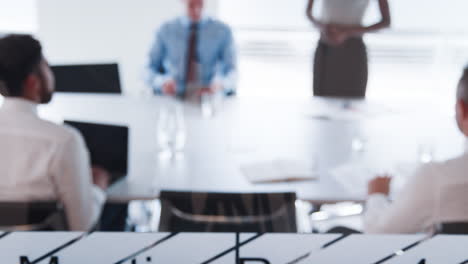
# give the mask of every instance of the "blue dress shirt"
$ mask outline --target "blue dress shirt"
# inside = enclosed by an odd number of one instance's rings
[[[236,53],[231,29],[225,24],[211,18],[205,17],[199,22],[198,28],[197,43],[197,56],[199,65],[197,74],[197,78],[202,86],[208,86],[214,82],[218,82],[222,84],[226,94],[231,94],[235,92],[236,79]],[[186,89],[187,54],[188,50],[190,30],[190,21],[188,17],[180,17],[164,24],[157,33],[156,38],[151,50],[149,66],[150,78],[150,84],[156,93],[161,93],[162,85],[169,79],[174,79],[177,84],[177,95],[183,95]]]

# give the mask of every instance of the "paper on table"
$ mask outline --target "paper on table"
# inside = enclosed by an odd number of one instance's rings
[[[331,176],[347,190],[350,194],[364,196],[367,192],[367,186],[369,181],[379,175],[386,174],[392,177],[392,194],[397,193],[402,187],[406,181],[407,177],[410,177],[414,172],[418,165],[415,163],[401,163],[394,165],[391,167],[376,163],[372,165],[370,165],[364,162],[354,161],[340,165],[330,171]]]
[[[328,121],[358,121],[364,118],[363,116],[358,113],[354,112],[349,112],[344,111],[340,112],[336,111],[330,111],[326,113],[320,113],[320,112],[308,114],[307,118],[323,120]]]
[[[250,182],[255,183],[270,183],[283,182],[316,180],[318,175],[313,165],[305,162],[290,160],[283,160],[279,159],[274,161],[259,162],[248,164],[241,166],[241,170]]]
[[[375,118],[380,117],[387,114],[392,113],[392,111],[383,107],[379,107],[367,105],[351,105],[346,107],[340,106],[330,106],[324,109],[320,108],[315,109],[311,112],[305,115],[309,118],[322,120],[333,121],[357,121],[365,119]]]

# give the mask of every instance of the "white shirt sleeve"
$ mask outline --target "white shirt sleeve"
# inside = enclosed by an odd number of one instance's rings
[[[70,231],[87,231],[93,227],[98,221],[105,198],[105,193],[99,188],[92,183],[91,170],[89,158],[89,154],[82,138],[77,132],[73,131],[73,134],[60,144],[57,147],[56,155],[53,159],[51,166],[51,171],[56,187],[59,201],[63,204],[67,218]]]
[[[370,196],[366,203],[366,211],[364,215],[364,229],[366,233],[409,233],[428,232],[433,226],[434,210],[436,202],[435,178],[430,165],[427,165],[419,170],[409,181],[398,195],[393,203],[389,202],[386,196],[379,194]]]

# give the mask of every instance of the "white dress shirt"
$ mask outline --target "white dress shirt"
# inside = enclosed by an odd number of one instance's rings
[[[370,0],[323,0],[322,10],[321,15],[321,22],[325,23],[329,23],[347,25],[361,25],[366,11],[369,5]]]
[[[454,159],[439,163],[432,163],[422,166],[409,181],[395,199],[393,203],[389,202],[386,196],[378,194],[370,196],[367,201],[364,219],[365,232],[370,233],[405,233],[434,232],[438,224],[449,222],[468,222],[468,151],[463,155]]]
[[[91,228],[98,220],[105,198],[104,192],[92,183],[89,155],[83,140],[79,133],[71,128],[57,125],[41,119],[37,116],[37,105],[29,101],[21,99],[6,98],[0,110],[0,201],[58,201],[63,204],[67,216],[69,229],[79,231],[85,231]]]

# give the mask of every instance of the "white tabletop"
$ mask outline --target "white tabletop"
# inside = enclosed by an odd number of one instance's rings
[[[343,112],[342,101],[334,99],[310,99],[299,101],[284,101],[261,99],[231,99],[226,101],[213,118],[204,119],[196,106],[185,106],[187,141],[183,157],[171,160],[158,159],[157,142],[157,119],[161,98],[129,98],[117,96],[77,95],[57,95],[52,104],[41,109],[41,114],[50,119],[58,120],[62,119],[130,125],[129,175],[125,180],[114,185],[109,191],[109,201],[122,201],[157,198],[161,189],[188,191],[246,192],[271,191],[296,191],[299,198],[315,202],[340,201],[363,201],[364,194],[350,192],[330,176],[330,170],[355,158],[369,164],[394,164],[400,162],[416,162],[418,146],[428,140],[436,146],[436,158],[442,159],[455,156],[462,152],[464,139],[457,130],[453,117],[443,115],[399,113],[372,102],[355,102],[351,110]],[[317,160],[319,176],[317,181],[273,184],[251,184],[239,169],[243,164],[275,159],[287,159],[311,162]],[[365,151],[357,156],[350,146],[356,137],[365,140]],[[322,113],[330,114],[324,117]]]
[[[440,235],[420,244],[403,255],[391,259],[385,263],[396,264],[418,263],[424,258],[427,264],[437,263],[452,264],[459,264],[468,261],[468,237],[464,236],[444,235]]]
[[[266,234],[240,248],[240,257],[253,257],[266,259],[273,263],[290,263],[294,261],[319,252],[324,245],[325,245],[341,236],[337,234],[314,235],[298,234]]]
[[[54,255],[60,259],[60,263],[74,264],[93,263],[114,263],[150,245],[167,236],[168,234],[163,233],[151,234],[149,233],[136,235],[131,233],[94,233],[87,237],[86,237],[66,248]],[[45,260],[39,263],[48,263],[49,260]]]
[[[424,235],[353,235],[328,247],[304,260],[304,263],[375,263],[392,254],[407,247],[416,242],[423,239]]]
[[[3,263],[18,263],[20,256],[26,256],[30,262],[51,252],[57,248],[61,248],[39,263],[50,263],[50,257],[58,257],[60,263],[105,263],[114,264],[151,263],[208,263],[227,264],[235,263],[236,255],[236,234],[218,233],[179,233],[175,234],[161,233],[93,233],[87,236],[81,236],[81,233],[12,233],[0,239],[0,258]],[[240,234],[238,253],[240,258],[256,258],[265,259],[272,263],[374,263],[387,257],[398,251],[423,239],[423,235],[354,235],[339,239],[340,235],[326,234]],[[388,263],[406,263],[411,264],[418,263],[423,258],[429,263],[460,263],[468,258],[466,248],[468,240],[467,236],[438,236],[422,243],[408,250],[405,254],[392,258]],[[82,238],[72,244],[68,243],[78,237]]]
[[[197,233],[196,233],[185,233],[181,234],[178,234],[169,240],[145,252],[138,257],[137,260],[143,260],[149,257],[158,263],[178,263],[182,264],[201,263],[235,246],[235,236],[232,234]]]
[[[82,233],[73,232],[67,233],[55,232],[57,233],[37,233],[19,232],[15,233],[9,234],[0,240],[0,259],[2,263],[18,263],[21,256],[26,256],[31,263],[37,259],[45,255],[55,249],[81,236]]]

